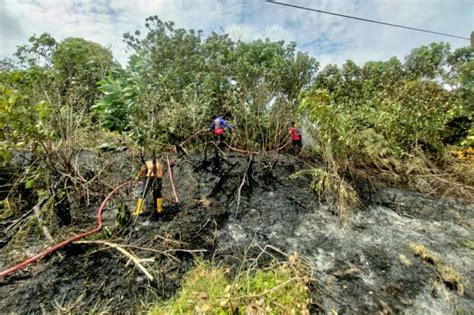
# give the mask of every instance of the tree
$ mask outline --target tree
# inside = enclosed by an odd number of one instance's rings
[[[99,92],[97,86],[97,82],[103,78],[109,68],[113,63],[112,53],[107,49],[96,43],[79,38],[68,38],[59,43],[52,55],[52,59],[54,70],[57,71],[56,78],[58,80],[61,94],[65,97],[73,97],[78,108],[83,108],[88,110],[93,103],[99,96]]]
[[[232,139],[242,145],[261,147],[269,147],[277,145],[286,135],[285,121],[289,122],[295,114],[297,98],[300,92],[311,83],[318,65],[316,61],[305,53],[296,51],[296,45],[266,40],[259,40],[252,42],[233,42],[227,34],[212,33],[209,37],[203,38],[201,31],[177,29],[173,22],[163,22],[156,15],[146,19],[147,33],[124,34],[124,38],[129,47],[134,52],[130,58],[128,68],[121,74],[125,81],[132,80],[140,89],[140,96],[133,101],[134,106],[131,125],[135,126],[148,137],[159,141],[176,143],[207,124],[212,113],[226,112],[242,132]],[[125,89],[118,78],[108,77],[102,85],[104,91],[108,96],[94,108],[100,112],[104,124],[114,120],[110,115],[118,108],[125,109],[124,92],[118,93],[116,89],[119,85]]]
[[[18,58],[20,64],[24,67],[31,67],[35,66],[49,68],[51,67],[52,59],[52,55],[57,46],[57,42],[50,34],[46,33],[42,33],[38,38],[36,35],[31,36],[28,41],[32,44],[20,45],[14,55]]]
[[[433,43],[428,46],[424,46],[412,50],[410,54],[406,57],[404,66],[409,79],[417,79],[422,78],[429,79],[433,79],[444,74],[443,66],[446,64],[446,59],[449,54],[450,48],[449,44],[445,43]]]

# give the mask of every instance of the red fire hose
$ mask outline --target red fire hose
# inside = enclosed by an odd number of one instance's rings
[[[208,131],[207,130],[207,129],[202,129],[198,131],[193,134],[185,140],[178,145],[182,146],[183,145],[190,140],[201,133]]]
[[[224,142],[225,145],[231,150],[239,153],[248,154],[258,154],[260,153],[255,151],[245,150],[239,149],[232,147],[231,146]]]
[[[68,244],[69,244],[77,240],[98,232],[102,227],[102,213],[103,209],[111,197],[119,190],[127,185],[133,181],[128,181],[119,185],[110,192],[103,201],[98,209],[97,216],[97,227],[94,229],[75,236],[60,243],[26,260],[19,264],[4,271],[0,273],[0,282],[7,276],[27,266],[33,262],[41,260],[43,258]],[[179,203],[179,199],[176,190],[173,179],[172,170],[170,164],[169,155],[167,155],[168,172],[174,195],[176,203]]]
[[[224,143],[229,149],[229,150],[244,154],[259,154],[260,152],[235,148],[224,142]],[[191,139],[200,134],[206,131],[206,129],[202,129],[192,135],[180,144],[181,147],[183,145]],[[283,149],[289,144],[291,139],[288,139],[283,145],[274,150],[271,150],[277,152]],[[168,164],[169,170],[170,168]],[[173,188],[174,190],[174,186],[173,184]],[[176,198],[176,194],[175,192],[175,196]]]
[[[33,262],[38,261],[50,254],[70,243],[95,233],[101,230],[102,226],[102,213],[103,209],[109,200],[116,192],[130,183],[130,181],[128,181],[119,185],[111,191],[103,201],[98,209],[97,216],[97,227],[94,229],[75,236],[60,243],[26,260],[19,264],[4,271],[0,273],[0,281],[4,280],[4,277],[9,275],[27,266]]]
[[[259,154],[259,152],[247,150],[238,149],[231,146],[224,142],[224,143],[230,150],[241,153],[246,154]],[[271,152],[273,151],[277,152],[283,149],[290,143],[291,139],[288,139],[283,145],[274,150],[267,152]],[[265,150],[264,152],[266,152]]]
[[[277,152],[283,149],[290,143],[291,139],[291,137],[290,139],[288,135],[288,140],[280,147],[274,150],[275,151]]]

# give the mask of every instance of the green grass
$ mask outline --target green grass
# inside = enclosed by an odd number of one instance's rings
[[[187,274],[183,282],[182,288],[175,298],[165,302],[158,303],[149,310],[149,315],[168,314],[198,313],[211,314],[232,314],[236,312],[240,314],[255,313],[277,314],[286,313],[308,313],[308,299],[307,278],[301,275],[293,265],[289,263],[274,265],[270,268],[247,273],[245,272],[232,279],[227,278],[226,269],[210,266],[204,263],[200,263]]]

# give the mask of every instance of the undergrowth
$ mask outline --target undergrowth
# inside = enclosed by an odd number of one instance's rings
[[[406,188],[436,196],[459,196],[471,199],[474,193],[474,167],[468,156],[469,149],[462,150],[453,155],[448,152],[450,147],[443,144],[443,137],[448,121],[457,115],[469,115],[467,108],[460,106],[450,93],[434,82],[406,81],[396,82],[396,88],[392,91],[388,91],[384,88],[371,89],[367,90],[368,99],[351,99],[343,98],[323,84],[319,83],[301,95],[299,110],[302,116],[308,118],[307,133],[314,141],[308,149],[325,163],[324,168],[311,168],[303,172],[312,176],[313,180],[311,185],[320,197],[329,197],[339,210],[341,221],[345,221],[348,216],[348,209],[356,208],[360,198],[357,194],[356,187],[358,182],[363,181],[375,186],[387,185]],[[431,100],[427,103],[417,103],[414,98]]]

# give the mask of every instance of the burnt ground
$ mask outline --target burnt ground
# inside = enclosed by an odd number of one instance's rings
[[[342,226],[332,206],[318,200],[308,187],[311,179],[304,176],[290,179],[290,175],[307,167],[301,160],[287,155],[257,156],[252,159],[229,153],[218,164],[213,160],[204,160],[202,156],[172,157],[175,181],[180,199],[180,205],[167,204],[165,217],[156,217],[151,211],[140,216],[135,225],[117,228],[117,209],[132,209],[140,186],[134,184],[112,200],[104,214],[105,229],[93,238],[128,245],[127,249],[142,259],[152,258],[142,263],[156,280],[150,282],[140,271],[127,264],[127,259],[116,250],[95,244],[72,244],[6,279],[0,286],[0,308],[7,313],[48,313],[54,311],[77,312],[106,310],[119,313],[135,313],[143,309],[143,303],[169,298],[179,290],[184,274],[195,265],[195,259],[205,259],[237,270],[241,266],[243,257],[256,257],[267,244],[288,253],[296,252],[309,260],[315,271],[311,288],[312,313],[326,313],[333,310],[341,314],[419,313],[442,314],[474,310],[472,290],[474,252],[464,242],[474,240],[474,205],[463,200],[437,199],[417,193],[388,188],[380,189],[368,198],[364,209],[352,212],[349,221]],[[434,254],[458,271],[463,277],[464,295],[459,294],[455,287],[441,281],[434,266],[413,255],[408,246],[412,243],[423,244]],[[1,270],[39,251],[47,241],[39,232],[35,239],[30,237],[22,249],[1,245],[0,266]],[[96,207],[90,206],[71,210],[72,221],[83,230],[94,226]],[[121,152],[112,156],[119,168],[115,174],[118,182],[135,172],[133,157]],[[82,152],[84,174],[94,163],[95,155]],[[170,184],[166,176],[164,183],[165,197],[172,199]],[[52,234],[59,239],[66,238],[61,228],[62,234]],[[399,259],[403,254],[409,262]],[[268,249],[278,259],[279,254]],[[265,265],[265,256],[260,263]]]

